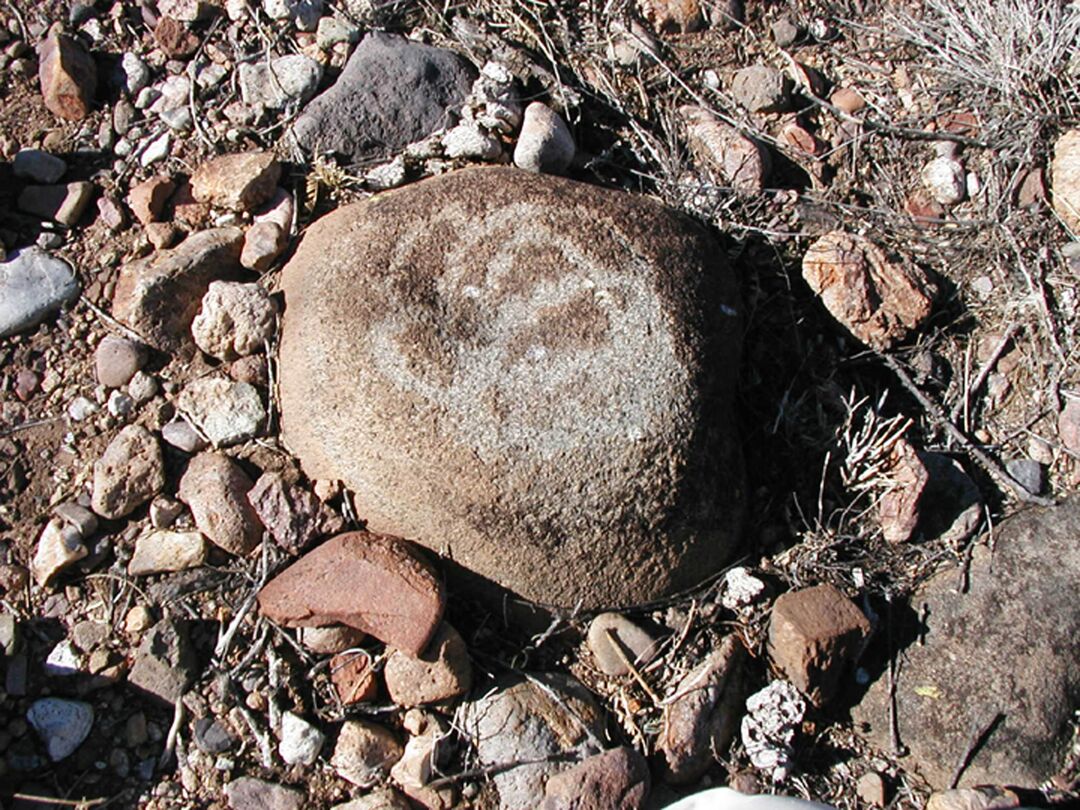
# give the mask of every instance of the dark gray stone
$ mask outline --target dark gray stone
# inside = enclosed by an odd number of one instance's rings
[[[78,296],[80,288],[70,265],[65,261],[55,257],[36,247],[28,247],[11,254],[6,262],[0,263],[0,338],[8,336],[38,324],[51,313]]]
[[[194,736],[196,744],[203,752],[210,754],[220,754],[229,750],[235,745],[235,741],[221,722],[210,716],[199,718],[194,725]]]
[[[452,51],[417,43],[395,34],[372,32],[358,46],[335,84],[312,101],[294,125],[294,132],[300,145],[313,152],[338,152],[355,161],[385,155],[452,123],[450,113],[460,107],[469,91],[476,72],[469,63]]]
[[[197,661],[189,639],[186,624],[169,619],[165,619],[154,626],[145,634],[136,653],[134,664],[128,678],[130,684],[171,705],[183,695],[192,682],[197,669]]]
[[[1057,507],[1027,510],[996,525],[992,541],[975,545],[970,566],[968,592],[959,594],[960,570],[943,569],[912,596],[908,638],[921,634],[925,643],[914,642],[899,652],[896,685],[897,720],[901,742],[911,749],[911,764],[936,789],[948,788],[952,771],[980,731],[986,731],[984,744],[977,747],[959,785],[1004,784],[1033,787],[1058,772],[1071,739],[1071,715],[1080,702],[1080,602],[1072,598],[1080,572],[1080,499],[1073,498]],[[852,713],[857,725],[880,749],[889,747],[889,679],[882,674]],[[899,622],[892,628],[896,638],[903,638],[905,629]]]

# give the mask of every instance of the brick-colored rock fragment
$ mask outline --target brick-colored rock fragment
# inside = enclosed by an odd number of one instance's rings
[[[788,679],[816,705],[821,706],[832,697],[846,668],[858,654],[871,629],[869,622],[860,609],[832,584],[824,584],[783,594],[774,604],[769,631],[768,650],[773,663],[784,672]]]
[[[94,60],[80,43],[68,35],[53,33],[42,42],[38,49],[39,65],[39,80],[45,106],[58,117],[70,120],[80,120],[89,115],[97,83],[97,72]]]
[[[159,220],[166,203],[176,188],[175,183],[171,178],[165,175],[157,175],[133,186],[130,190],[127,197],[127,203],[135,217],[141,224],[145,225]]]
[[[329,668],[331,680],[339,699],[344,706],[374,700],[378,693],[378,679],[370,655],[363,651],[338,653],[331,658]]]
[[[893,484],[892,488],[883,494],[879,502],[879,520],[885,539],[891,543],[900,543],[908,540],[916,528],[920,513],[919,504],[929,478],[929,473],[914,449],[905,439],[899,439],[891,450],[887,473]]]
[[[200,165],[190,179],[192,194],[196,200],[216,206],[238,211],[251,211],[271,199],[274,195],[281,172],[281,166],[273,154],[268,152],[255,151],[220,156]]]
[[[624,746],[588,757],[569,769],[555,774],[549,779],[545,787],[545,797],[540,810],[638,810],[644,806],[650,787],[650,775],[647,762],[635,749]]]
[[[397,704],[408,707],[424,705],[454,698],[467,692],[472,684],[472,671],[466,643],[452,626],[444,621],[421,656],[414,657],[396,649],[387,659],[383,675],[391,698]]]
[[[365,532],[349,532],[337,536],[309,552],[267,584],[258,596],[263,615],[285,626],[318,626],[340,623],[362,630],[392,646],[418,657],[422,653],[439,625],[444,607],[444,588],[435,571],[412,552],[406,542],[397,538]]]

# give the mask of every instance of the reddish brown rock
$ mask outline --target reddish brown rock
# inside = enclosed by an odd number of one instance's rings
[[[1054,210],[1072,233],[1080,235],[1080,129],[1073,129],[1066,132],[1055,142],[1051,167],[1052,203]]]
[[[934,287],[924,272],[909,262],[891,261],[881,249],[864,237],[833,230],[812,244],[803,258],[803,276],[813,291],[819,295],[828,311],[859,340],[875,349],[885,349],[902,339],[919,326],[930,314]]]
[[[207,203],[196,200],[193,194],[190,180],[182,180],[169,200],[169,210],[174,220],[193,228],[203,228],[210,222],[210,207]]]
[[[774,604],[769,629],[768,651],[773,662],[802,693],[820,707],[832,697],[846,668],[860,651],[870,632],[870,624],[861,610],[833,585],[823,584],[783,594]]]
[[[354,627],[414,656],[420,656],[438,627],[444,607],[443,587],[434,570],[415,556],[405,541],[393,537],[365,532],[349,532],[337,536],[311,551],[268,583],[258,596],[263,615],[285,626],[318,626],[340,623]]]
[[[763,188],[769,169],[767,155],[754,141],[740,133],[736,128],[717,118],[709,111],[701,107],[689,105],[680,108],[679,112],[685,127],[688,146],[695,161],[701,168],[710,173],[718,183],[729,186],[739,191],[754,192]]]
[[[155,250],[163,250],[172,247],[178,242],[182,232],[172,223],[164,222],[151,222],[145,226],[144,232],[148,240]]]
[[[41,43],[38,50],[39,64],[39,80],[45,106],[56,115],[67,120],[80,120],[89,115],[97,85],[97,72],[94,60],[78,41],[68,35],[52,33]]]
[[[1080,400],[1069,397],[1065,399],[1065,406],[1058,416],[1058,435],[1065,448],[1074,454],[1080,454]]]
[[[190,179],[194,199],[211,205],[238,211],[251,211],[271,199],[274,195],[282,167],[271,152],[254,151],[220,156],[200,165]]]
[[[158,439],[145,428],[139,425],[129,425],[118,433],[95,464],[92,503],[93,512],[110,519],[124,517],[149,500],[165,485],[165,469]]]
[[[247,493],[254,485],[238,464],[223,453],[210,451],[201,453],[190,461],[186,471],[180,482],[177,497],[189,506],[198,529],[215,544],[232,554],[246,555],[257,546],[262,536],[262,526],[256,513],[247,500]]]
[[[344,519],[322,504],[314,494],[298,486],[286,483],[280,473],[266,472],[261,476],[247,496],[263,524],[282,548],[293,554],[298,554],[309,546],[319,537],[343,531],[345,527]]]
[[[378,693],[378,679],[369,654],[363,651],[337,653],[331,658],[329,668],[331,680],[339,699],[344,706],[374,700]]]
[[[198,50],[200,43],[198,38],[181,22],[169,16],[162,16],[154,30],[154,39],[158,46],[165,55],[174,59],[187,57],[192,55]]]
[[[928,225],[941,222],[945,212],[944,207],[936,200],[930,194],[926,189],[920,188],[912,192],[905,200],[904,209],[906,213],[920,225]]]
[[[929,479],[928,471],[911,445],[901,437],[895,444],[890,454],[890,467],[885,471],[891,482],[891,488],[882,495],[878,506],[880,523],[885,539],[892,544],[908,541],[915,529],[919,518],[919,503]]]
[[[700,30],[705,27],[706,22],[701,3],[697,0],[638,0],[638,7],[641,13],[657,33],[668,34],[688,33]]]
[[[159,220],[166,202],[173,193],[175,188],[175,182],[167,175],[157,175],[137,184],[130,189],[127,198],[127,203],[136,219],[144,225]]]
[[[650,776],[647,761],[631,747],[620,747],[587,758],[570,769],[554,774],[546,783],[544,800],[540,810],[638,810],[643,807],[650,788]]]
[[[386,661],[384,673],[387,689],[392,700],[401,706],[412,707],[443,701],[466,693],[472,685],[471,663],[465,642],[453,627],[444,621],[421,656],[415,657],[399,650],[392,652]]]
[[[798,124],[794,123],[785,126],[781,132],[781,141],[794,151],[810,156],[820,156],[825,150],[824,145],[810,132]]]
[[[675,784],[685,784],[698,780],[712,764],[715,757],[724,754],[736,731],[744,695],[741,670],[745,649],[737,637],[728,635],[711,654],[680,681],[666,701],[668,705],[657,747],[663,757],[666,781]]]
[[[259,273],[266,271],[281,254],[288,245],[287,235],[277,223],[268,221],[254,223],[247,231],[241,256],[241,264],[245,267]]]
[[[830,102],[836,107],[848,114],[853,114],[858,112],[865,108],[866,103],[862,95],[856,89],[848,87],[843,87],[834,91],[830,98]]]

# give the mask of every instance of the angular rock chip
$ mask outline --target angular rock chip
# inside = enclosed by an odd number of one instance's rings
[[[263,151],[250,152],[222,155],[199,165],[190,180],[192,193],[197,201],[237,211],[251,211],[271,199],[275,192],[281,173],[281,165],[272,153]]]
[[[266,289],[260,284],[213,281],[203,298],[201,308],[192,323],[192,333],[196,343],[207,354],[222,360],[234,360],[260,350],[274,334],[276,308]]]
[[[262,527],[257,515],[245,496],[254,485],[238,464],[224,454],[217,452],[204,452],[192,459],[179,485],[177,497],[189,506],[200,531],[216,545],[232,554],[243,556],[251,552],[258,544],[262,535]]]
[[[97,72],[94,60],[78,41],[68,35],[52,33],[38,46],[39,80],[45,106],[56,115],[67,120],[80,120],[89,115],[97,85]]]
[[[249,383],[226,380],[219,377],[205,377],[191,381],[183,390],[177,400],[177,408],[196,425],[215,447],[225,447],[258,435],[267,414],[256,389]]]
[[[258,596],[263,615],[285,626],[320,626],[336,623],[352,626],[414,656],[422,653],[438,627],[444,607],[443,586],[434,570],[411,552],[405,541],[392,537],[364,532],[349,532],[337,536],[304,555],[265,586]]]
[[[330,763],[342,778],[360,787],[369,788],[385,780],[391,768],[402,756],[403,748],[394,732],[378,724],[364,720],[348,720],[342,725]]]
[[[443,621],[422,655],[415,657],[398,650],[393,651],[386,660],[384,673],[387,689],[392,700],[401,706],[413,707],[447,700],[466,693],[472,685],[472,668],[466,643],[452,626]]]
[[[648,763],[636,750],[624,746],[591,756],[567,770],[552,776],[547,782],[544,801],[539,810],[639,810],[644,807],[651,783]]]
[[[128,425],[110,443],[101,457],[94,465],[94,476],[92,498],[92,508],[97,514],[110,519],[124,517],[149,500],[163,488],[165,483],[165,468],[158,439],[141,425]]]
[[[136,652],[134,662],[127,682],[171,706],[183,695],[193,680],[198,668],[198,662],[189,638],[187,624],[166,618],[153,626],[143,637]]]
[[[338,152],[355,161],[381,156],[422,138],[451,123],[448,112],[460,107],[471,87],[476,72],[468,63],[452,51],[414,42],[396,34],[373,32],[367,35],[355,50],[335,84],[308,104],[293,129],[300,146],[315,152]]]
[[[271,59],[269,66],[262,58],[253,63],[243,63],[238,66],[237,75],[244,104],[275,109],[281,109],[291,104],[303,104],[315,94],[322,77],[322,67],[318,62],[303,54],[289,54]]]
[[[254,487],[248,494],[248,498],[263,524],[281,547],[294,554],[301,553],[319,537],[340,532],[345,528],[344,520],[323,503],[312,493],[299,486],[288,484],[279,473],[266,472],[259,478]]]
[[[79,294],[80,288],[70,264],[36,247],[28,247],[11,253],[4,262],[0,263],[0,339],[41,323],[49,314],[75,299]]]
[[[95,190],[94,184],[87,181],[79,181],[66,184],[54,185],[26,186],[19,195],[18,206],[21,210],[43,219],[51,219],[69,228],[76,226],[93,197]]]
[[[706,24],[706,18],[700,0],[637,0],[637,5],[642,15],[653,27],[657,33],[668,34],[690,33],[703,29]]]
[[[1056,507],[1026,510],[994,526],[992,543],[974,543],[968,574],[967,593],[957,592],[960,571],[945,568],[913,593],[910,614],[903,618],[894,609],[894,637],[912,642],[898,654],[903,662],[895,677],[896,719],[901,742],[912,750],[908,761],[935,789],[947,789],[954,769],[967,753],[971,763],[961,772],[960,787],[984,784],[1034,786],[1056,774],[1072,739],[1070,718],[1080,702],[1080,601],[1062,596],[1074,593],[1080,573],[1080,499],[1072,498]],[[889,678],[884,673],[871,686],[851,716],[873,745],[885,750],[890,744]],[[981,733],[983,743],[971,752],[972,739]]]
[[[377,697],[379,684],[371,656],[365,651],[344,652],[334,655],[329,662],[329,669],[331,680],[339,700],[345,706],[372,701]]]
[[[193,234],[176,247],[124,265],[120,272],[113,299],[113,315],[155,347],[164,351],[176,351],[191,342],[190,327],[211,281],[229,276],[240,270],[239,259],[243,241],[243,231],[238,228],[217,228]]]
[[[919,327],[930,314],[935,288],[924,272],[909,262],[891,261],[882,250],[866,238],[837,230],[826,234],[812,244],[803,257],[803,276],[813,291],[819,295],[827,310],[859,340],[875,349],[887,349]]]
[[[133,554],[127,569],[129,575],[136,576],[184,570],[205,564],[207,553],[205,539],[201,533],[190,531],[182,532],[159,530],[140,535],[136,540]]]
[[[695,584],[722,564],[738,546],[744,490],[738,435],[729,409],[738,365],[739,303],[733,278],[710,236],[692,222],[643,198],[509,168],[480,168],[422,181],[336,211],[311,227],[282,275],[286,301],[280,358],[283,435],[312,479],[342,480],[352,491],[370,529],[413,539],[435,550],[450,548],[456,563],[535,602],[588,609],[645,602]]]
[[[305,794],[300,790],[275,784],[251,777],[244,776],[233,780],[225,786],[224,791],[230,810],[303,810],[307,805]]]
[[[886,473],[891,481],[891,488],[884,493],[878,503],[879,520],[885,539],[891,543],[901,543],[907,541],[915,530],[919,519],[919,503],[930,477],[925,466],[910,443],[901,437],[890,451],[889,464]]]

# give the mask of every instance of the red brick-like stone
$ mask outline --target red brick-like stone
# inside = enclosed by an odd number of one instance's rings
[[[787,593],[778,598],[774,605],[769,629],[768,650],[773,663],[784,672],[790,681],[816,705],[821,706],[835,693],[842,673],[859,652],[871,629],[869,622],[859,608],[832,584],[824,584]]]
[[[644,806],[650,787],[650,775],[647,762],[636,750],[623,746],[589,757],[567,770],[554,774],[545,785],[545,798],[540,810],[638,810]]]
[[[346,706],[374,700],[378,693],[378,679],[370,655],[362,651],[357,652],[345,652],[333,656],[329,664],[330,677],[341,703]]]
[[[165,204],[175,189],[175,182],[169,177],[165,175],[159,175],[150,178],[132,187],[128,194],[127,202],[137,220],[145,225],[159,220]]]
[[[45,106],[58,117],[70,120],[80,120],[89,115],[97,83],[97,72],[94,60],[78,41],[67,35],[53,33],[39,45],[39,80]]]
[[[392,646],[418,657],[422,653],[439,625],[444,607],[444,588],[435,571],[412,552],[405,541],[390,536],[363,532],[351,532],[338,535],[305,555],[266,585],[258,596],[263,615],[285,626],[317,626],[340,623],[362,630]]]

